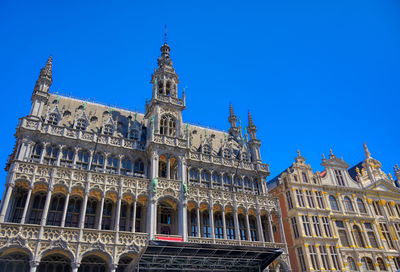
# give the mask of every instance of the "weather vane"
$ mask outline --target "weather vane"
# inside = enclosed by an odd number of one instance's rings
[[[164,36],[165,40],[165,43],[167,43],[167,26],[165,23],[165,32]]]

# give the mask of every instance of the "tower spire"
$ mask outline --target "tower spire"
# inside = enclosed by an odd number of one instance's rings
[[[35,85],[34,92],[43,92],[47,93],[52,83],[52,56],[50,56],[47,61],[45,66],[41,69],[38,80],[37,80]]]
[[[229,115],[228,120],[230,124],[230,126],[229,133],[233,136],[237,138],[239,137],[239,132],[240,134],[239,127],[238,129],[236,122],[237,124],[237,117],[235,116],[232,104],[230,102],[229,109]]]
[[[165,24],[165,28],[164,39],[164,43],[167,43],[167,24]]]
[[[371,158],[371,154],[366,144],[366,142],[364,142],[363,146],[366,159]]]

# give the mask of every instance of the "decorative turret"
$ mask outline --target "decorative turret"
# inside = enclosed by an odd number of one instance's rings
[[[397,163],[394,167],[395,176],[396,176],[398,182],[400,182],[400,169]]]
[[[238,128],[236,122],[237,124],[237,117],[235,116],[232,104],[230,104],[229,111],[230,114],[229,115],[228,120],[231,126],[229,130],[229,133],[236,138],[238,138],[240,133],[240,129]]]
[[[253,122],[252,116],[251,115],[249,110],[248,115],[248,125],[247,129],[250,139],[248,143],[248,145],[250,148],[252,155],[253,161],[261,161],[260,148],[261,145],[260,140],[257,139],[256,135],[257,129]]]
[[[363,145],[365,157],[367,159],[371,158],[371,154],[365,142]]]
[[[43,107],[47,102],[49,98],[49,89],[52,83],[52,56],[50,56],[44,68],[42,68],[38,79],[36,82],[32,96],[31,100],[32,104],[30,116],[35,118],[39,118],[42,113]]]

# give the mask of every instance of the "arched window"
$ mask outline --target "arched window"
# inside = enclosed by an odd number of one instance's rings
[[[41,222],[42,215],[46,197],[46,193],[42,192],[38,192],[33,198],[33,203],[32,208],[30,214],[29,220],[29,224],[40,224]]]
[[[198,231],[197,220],[197,214],[195,210],[196,209],[192,209],[192,211],[190,213],[190,236],[194,236],[193,237],[197,236]]]
[[[113,174],[117,173],[119,163],[119,159],[114,155],[110,155],[107,159],[107,161],[106,172],[109,173]]]
[[[210,174],[207,170],[203,170],[201,173],[201,182],[203,185],[204,183],[206,187],[210,187],[210,182],[211,178]]]
[[[240,177],[237,175],[235,175],[234,178],[234,185],[235,191],[241,191],[242,189],[242,183]]]
[[[218,185],[222,184],[221,183],[220,175],[216,172],[213,172],[212,176],[213,184]]]
[[[18,187],[14,189],[14,205],[10,222],[17,223],[26,223],[21,221],[24,209],[26,202],[27,194],[27,190],[19,187]]]
[[[160,124],[160,134],[163,135],[172,136],[176,136],[176,124],[175,120],[172,116],[166,115],[165,115],[161,117]]]
[[[198,183],[199,181],[199,177],[198,170],[195,168],[191,168],[189,172],[190,182]]]
[[[166,84],[166,94],[168,97],[171,93],[171,83],[169,80]]]
[[[246,191],[251,191],[251,183],[249,178],[247,177],[245,177],[244,180],[244,187]]]
[[[40,159],[43,149],[43,148],[42,144],[38,143],[37,142],[33,148],[31,155],[31,161],[37,163],[41,162],[40,161]]]
[[[374,267],[373,263],[371,259],[367,257],[362,257],[361,259],[362,267],[363,271],[373,271],[375,270]]]
[[[231,158],[231,151],[227,148],[226,147],[223,151],[223,157],[226,158]]]
[[[54,113],[50,113],[48,116],[47,123],[51,125],[57,125],[58,123],[58,114]]]
[[[246,240],[247,238],[247,233],[246,228],[245,219],[243,215],[239,215],[238,217],[239,227],[240,240]]]
[[[142,225],[142,211],[143,205],[138,202],[137,202],[136,206],[136,210],[135,227],[135,232],[144,232]]]
[[[210,238],[211,236],[211,230],[209,218],[209,215],[208,211],[204,211],[202,214],[202,237]]]
[[[331,195],[330,194],[329,199],[330,205],[332,210],[339,211],[339,209],[338,204],[335,197]]]
[[[73,162],[74,152],[72,148],[68,147],[69,148],[65,148],[62,150],[62,154],[61,158],[60,163],[61,166],[66,167],[72,168],[73,164]]]
[[[226,214],[225,218],[226,220],[226,225],[227,239],[229,239],[234,240],[235,238],[234,221],[232,214]]]
[[[386,267],[385,263],[382,258],[378,257],[377,260],[378,265],[380,270],[383,271],[387,271],[387,267]]]
[[[252,241],[256,241],[258,240],[257,233],[257,225],[256,220],[254,216],[249,216],[249,224],[251,239]]]
[[[351,271],[357,271],[357,269],[354,259],[352,257],[348,257],[347,260],[350,272]]]
[[[223,239],[223,226],[222,213],[220,212],[216,212],[214,215],[215,233],[215,238],[219,239]]]
[[[134,172],[137,174],[143,174],[144,172],[144,164],[142,160],[141,159],[137,159],[135,162],[134,167]]]
[[[87,126],[87,123],[85,119],[81,118],[80,118],[76,121],[76,125],[75,128],[79,130],[85,130]]]
[[[345,196],[344,198],[344,202],[346,211],[348,211],[353,212],[354,210],[354,208],[350,199],[348,198],[350,197]]]
[[[89,228],[93,229],[95,228],[96,220],[96,214],[98,201],[97,200],[93,198],[89,198],[87,202],[87,204],[85,216],[85,228]]]
[[[87,170],[88,168],[90,153],[86,150],[81,150],[78,152],[78,156],[76,161],[76,165],[77,169],[80,169]]]
[[[131,160],[127,157],[124,157],[121,162],[121,168],[120,173],[124,175],[131,175],[132,173],[132,164]]]
[[[358,208],[361,214],[362,213],[367,213],[366,210],[364,203],[359,197],[357,200],[357,202]]]
[[[203,146],[203,152],[205,155],[209,155],[211,154],[211,150],[212,150],[210,145],[206,144],[204,145]]]
[[[8,254],[7,254],[0,257],[0,271],[9,272],[28,272],[30,271],[29,260],[29,256],[25,253],[17,252],[13,252]]]
[[[139,138],[139,133],[137,129],[131,129],[129,135],[129,139],[134,140],[138,140]]]
[[[98,152],[93,155],[91,166],[91,170],[94,171],[101,172],[103,171],[104,163],[104,155],[103,157],[102,153]]]
[[[53,165],[55,165],[56,164],[58,155],[59,149],[57,146],[53,145],[46,147],[46,150],[43,161],[44,164]]]
[[[129,215],[129,211],[132,215],[132,212],[128,203],[124,201],[122,201],[121,206],[120,216],[119,229],[121,231],[125,231],[129,230],[129,225],[130,225],[128,221]]]
[[[158,90],[159,94],[163,94],[164,93],[163,86],[163,82],[160,81],[158,84]]]
[[[71,261],[64,256],[62,255],[57,255],[46,256],[41,260],[38,268],[37,271],[44,272],[67,272],[71,271],[71,267],[70,263]]]
[[[224,173],[223,178],[224,187],[227,188],[232,191],[233,187],[232,189],[232,181],[230,175],[226,174],[225,175]]]
[[[304,183],[308,183],[308,179],[305,173],[303,171],[302,174],[302,178]]]
[[[81,209],[82,200],[78,197],[76,196],[72,196],[74,197],[70,197],[68,205],[65,223],[65,227],[79,227],[78,224],[79,224]]]
[[[113,135],[114,128],[113,127],[111,124],[105,124],[104,127],[104,134],[107,135]]]
[[[84,257],[82,260],[78,271],[81,272],[104,272],[108,271],[107,265],[106,261],[99,257],[94,255],[91,255]]]
[[[112,225],[113,204],[113,202],[109,199],[105,199],[104,203],[102,219],[102,229],[105,230],[111,230],[113,226]]]
[[[64,208],[65,201],[65,197],[62,195],[58,194],[53,196],[51,202],[47,217],[47,225],[60,226],[61,226],[61,222]]]
[[[362,247],[365,248],[365,244],[360,228],[356,225],[354,225],[353,228],[353,236],[354,240],[358,247]]]
[[[298,180],[297,175],[292,176],[294,177],[294,181],[297,182]]]
[[[257,178],[254,178],[253,183],[253,188],[256,193],[256,194],[260,194],[261,193],[260,190],[259,182],[258,182]]]

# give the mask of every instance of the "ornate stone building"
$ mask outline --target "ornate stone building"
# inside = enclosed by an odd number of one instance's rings
[[[170,47],[164,42],[157,66],[152,76],[152,98],[145,106],[144,114],[60,95],[49,92],[52,81],[52,57],[41,71],[32,95],[32,107],[29,115],[19,120],[14,151],[7,164],[8,175],[0,213],[0,271],[58,271],[165,271],[261,271],[268,265],[274,269],[290,269],[283,232],[279,235],[274,234],[273,228],[283,229],[277,198],[269,196],[265,180],[269,173],[268,165],[261,162],[260,141],[255,134],[257,130],[249,113],[247,130],[250,138],[243,137],[232,107],[229,114],[230,130],[226,132],[188,124],[182,120],[182,111],[186,109],[185,93],[178,97],[178,78],[170,58]]]
[[[394,181],[391,175],[386,175],[381,169],[381,163],[372,157],[366,145],[364,143],[365,160],[350,169],[348,164],[334,155],[331,150],[328,160],[324,156],[322,165],[326,169],[322,172],[313,172],[311,166],[305,163],[305,159],[299,152],[294,162],[289,168],[267,183],[270,193],[278,197],[280,201],[291,265],[293,271],[323,271],[327,270],[354,271],[396,271],[400,269],[400,189],[396,185],[400,177],[398,166],[394,169],[398,180]]]

